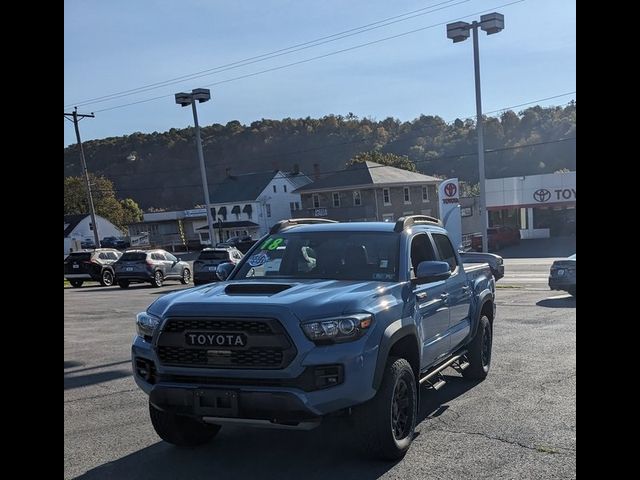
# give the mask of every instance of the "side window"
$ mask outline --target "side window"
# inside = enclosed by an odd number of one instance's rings
[[[177,262],[177,258],[173,255],[170,253],[166,253],[165,255],[166,259],[173,262]]]
[[[162,260],[160,261],[166,260],[165,256],[161,253],[153,253],[152,256],[153,259],[156,260]]]
[[[436,258],[431,242],[427,234],[423,233],[415,235],[411,242],[411,263],[413,271],[411,276],[415,278],[417,271],[418,264],[423,261],[434,261]]]
[[[458,264],[454,249],[449,239],[446,235],[440,234],[433,234],[433,238],[438,250],[440,255],[440,259],[449,263],[451,271],[455,270]]]
[[[112,260],[117,260],[118,258],[118,257],[115,252],[108,252],[107,257]]]
[[[106,253],[103,252],[99,254],[98,258],[104,260],[108,260],[108,257]]]

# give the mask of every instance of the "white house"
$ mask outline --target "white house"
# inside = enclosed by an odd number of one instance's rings
[[[214,243],[221,242],[235,236],[249,236],[256,239],[267,233],[270,227],[278,221],[294,217],[294,213],[301,208],[300,196],[292,191],[311,182],[310,178],[298,172],[286,172],[278,170],[273,171],[234,175],[227,173],[227,177],[215,188],[211,188],[211,202],[209,206],[213,218],[214,228]],[[148,233],[150,245],[174,248],[185,244],[192,248],[210,244],[206,213],[204,207],[190,210],[170,211],[144,214],[143,222],[128,225],[129,233],[132,236]]]
[[[91,216],[87,214],[81,214],[77,215],[64,215],[64,252],[66,256],[74,244],[78,244],[86,239],[90,240],[94,242],[93,226],[91,222]],[[119,237],[123,235],[122,231],[106,219],[96,214],[96,221],[100,240],[106,237],[112,236]]]

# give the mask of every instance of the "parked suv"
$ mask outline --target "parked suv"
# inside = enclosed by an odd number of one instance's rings
[[[109,286],[113,285],[115,276],[114,272],[113,265],[121,256],[121,252],[114,249],[101,248],[90,251],[83,251],[73,252],[64,259],[64,276],[71,284],[75,288],[80,288],[85,281],[93,280],[99,282],[104,286]]]
[[[226,263],[237,264],[243,257],[242,253],[234,247],[224,246],[226,247],[206,248],[201,251],[193,266],[194,271],[193,274],[194,285],[209,283],[219,280],[216,273],[219,264]]]
[[[181,260],[165,250],[130,250],[126,251],[114,266],[117,277],[118,285],[122,288],[128,288],[131,283],[137,283],[146,282],[151,284],[156,287],[161,287],[164,281],[173,279],[178,280],[184,284],[188,284],[191,280],[191,271],[188,263]]]
[[[439,221],[429,216],[414,215],[392,222],[354,222],[340,223],[318,219],[294,219],[280,222],[244,256],[238,265],[223,264],[217,269],[222,281],[161,296],[136,317],[137,334],[132,344],[132,364],[136,383],[149,397],[150,421],[160,438],[175,445],[194,446],[211,440],[224,425],[309,429],[319,425],[325,416],[342,416],[346,422],[353,422],[354,443],[379,458],[397,460],[407,452],[415,434],[421,395],[444,386],[446,379],[441,373],[447,367],[455,368],[464,378],[478,382],[486,377],[490,369],[495,307],[495,280],[487,263],[464,264]]]

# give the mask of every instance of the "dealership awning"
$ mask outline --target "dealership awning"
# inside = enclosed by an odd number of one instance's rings
[[[253,222],[244,220],[246,221],[232,221],[218,222],[214,222],[214,227],[219,228],[242,228],[240,227],[249,228],[257,228],[260,226]],[[208,229],[207,225],[195,229],[198,230],[203,230],[203,231]]]

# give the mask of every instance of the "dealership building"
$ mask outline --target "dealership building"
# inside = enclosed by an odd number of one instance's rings
[[[574,235],[576,226],[576,172],[571,172],[513,177],[486,180],[486,198],[489,227],[502,226],[518,228],[522,239],[545,238],[569,235]],[[480,230],[477,209],[477,197],[460,198],[463,233],[469,234]]]

